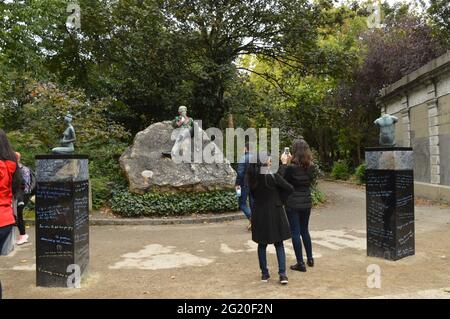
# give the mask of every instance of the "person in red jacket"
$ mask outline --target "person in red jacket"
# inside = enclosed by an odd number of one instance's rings
[[[17,157],[10,144],[4,131],[0,128],[0,253],[3,249],[3,246],[10,235],[16,222],[13,209],[13,197],[20,190],[21,184],[21,179],[20,172],[17,168]]]

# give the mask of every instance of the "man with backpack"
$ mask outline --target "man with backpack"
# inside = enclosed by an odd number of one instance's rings
[[[21,153],[16,152],[18,164],[20,170],[22,175],[22,183],[21,190],[17,196],[17,224],[19,231],[20,235],[18,241],[15,243],[19,246],[28,242],[29,237],[26,233],[25,223],[23,217],[23,211],[30,199],[34,195],[36,184],[35,175],[31,169],[21,163]]]

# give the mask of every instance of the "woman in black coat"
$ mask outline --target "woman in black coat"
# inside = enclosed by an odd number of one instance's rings
[[[280,171],[286,181],[288,181],[294,187],[294,191],[290,194],[287,200],[286,205],[287,214],[291,230],[292,241],[297,260],[297,264],[290,267],[293,270],[305,272],[306,268],[303,258],[302,247],[302,240],[305,247],[307,258],[307,266],[314,267],[314,261],[312,251],[312,243],[309,231],[309,220],[312,206],[311,191],[311,186],[315,177],[315,168],[312,161],[312,154],[309,146],[305,140],[299,139],[294,142],[293,147],[293,156],[287,161],[292,161],[290,165],[281,167]]]
[[[268,244],[275,244],[279,268],[280,284],[288,284],[288,279],[286,275],[286,260],[283,242],[291,237],[289,225],[283,205],[281,201],[279,192],[285,192],[289,193],[293,191],[293,187],[282,178],[278,173],[274,174],[270,172],[271,162],[270,156],[265,152],[260,152],[257,157],[257,163],[252,163],[247,170],[247,175],[251,193],[254,199],[251,218],[252,228],[252,240],[258,243],[258,253],[259,263],[262,274],[262,281],[267,282],[270,276],[267,266],[266,249]]]

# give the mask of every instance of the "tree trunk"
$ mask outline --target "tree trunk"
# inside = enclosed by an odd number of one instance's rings
[[[358,161],[357,166],[361,164],[362,161],[361,156],[361,140],[358,140],[357,145],[357,157]]]
[[[234,114],[230,113],[228,115],[227,127],[230,128],[234,128],[234,120],[233,115]]]

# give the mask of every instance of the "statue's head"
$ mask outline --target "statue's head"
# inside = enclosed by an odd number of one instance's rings
[[[70,124],[71,123],[73,119],[72,115],[68,112],[64,118],[64,122],[67,124]]]
[[[182,116],[186,116],[187,112],[187,107],[185,106],[180,106],[178,109],[178,113]]]

